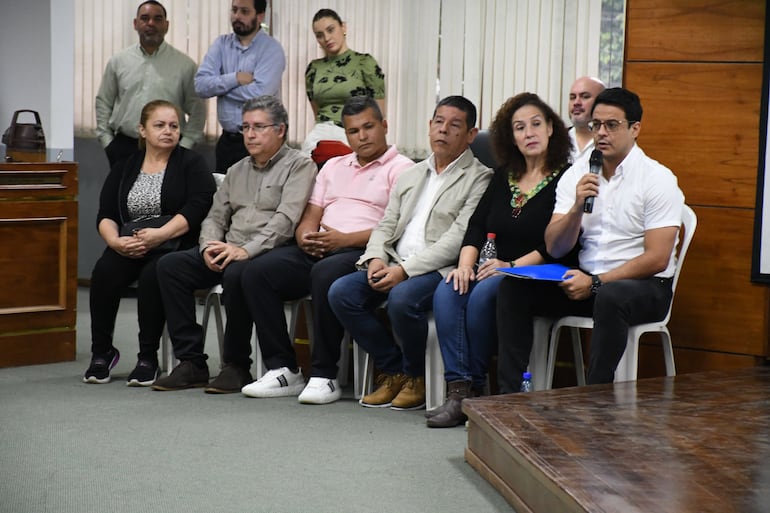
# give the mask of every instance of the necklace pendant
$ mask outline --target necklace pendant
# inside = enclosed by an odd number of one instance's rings
[[[514,219],[518,218],[522,210],[520,206],[517,206],[513,208],[511,215]]]

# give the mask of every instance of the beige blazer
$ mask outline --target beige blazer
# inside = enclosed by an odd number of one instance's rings
[[[364,267],[368,261],[374,258],[380,258],[388,265],[401,264],[408,276],[415,276],[438,270],[445,277],[456,264],[468,222],[491,178],[493,172],[477,160],[468,148],[459,158],[451,177],[443,184],[434,197],[425,226],[425,248],[405,261],[397,254],[395,247],[412,216],[418,200],[431,171],[426,160],[408,169],[400,176],[390,197],[383,218],[372,233],[364,253],[357,264]]]

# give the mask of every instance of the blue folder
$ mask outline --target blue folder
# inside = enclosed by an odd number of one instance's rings
[[[513,277],[525,279],[531,279],[549,281],[563,281],[564,273],[571,268],[564,265],[555,263],[553,264],[547,264],[515,267],[499,268],[497,270]]]

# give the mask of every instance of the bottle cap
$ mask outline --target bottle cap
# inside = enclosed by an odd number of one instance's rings
[[[532,377],[530,372],[524,372],[523,375],[523,379],[526,380],[531,380],[531,376]]]
[[[496,234],[494,233],[487,233],[487,238],[490,239],[494,240],[496,238]]]

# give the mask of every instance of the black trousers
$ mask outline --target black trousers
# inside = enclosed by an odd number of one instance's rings
[[[497,312],[498,334],[498,380],[501,393],[518,393],[523,373],[527,367],[533,342],[533,321],[536,316],[562,317],[567,315],[592,316],[594,321],[591,342],[587,380],[588,384],[611,383],[618,364],[625,350],[629,326],[659,320],[665,317],[672,297],[671,280],[653,277],[639,280],[620,280],[604,284],[596,295],[581,301],[571,301],[554,282],[522,280],[513,278],[503,280],[498,291]]]
[[[337,377],[341,340],[345,331],[329,306],[327,295],[330,286],[337,278],[356,271],[355,264],[364,249],[344,249],[320,259],[308,255],[297,246],[293,245],[274,249],[254,259],[254,263],[243,274],[243,288],[253,291],[244,298],[254,320],[263,358],[268,369],[284,367],[297,368],[293,342],[289,338],[284,312],[284,302],[302,298],[308,294],[312,294],[313,330],[312,368],[311,376],[333,379]],[[244,347],[226,346],[225,350],[227,357],[237,361],[244,361],[247,356]]]
[[[115,137],[105,149],[106,154],[111,168],[118,162],[124,160],[129,156],[139,150],[138,139],[130,137],[120,133],[116,133]]]
[[[116,318],[122,294],[127,287],[138,280],[137,296],[139,335],[139,349],[138,358],[157,361],[157,353],[165,321],[165,315],[157,278],[157,265],[160,255],[137,259],[123,257],[112,249],[106,248],[102,256],[98,259],[92,272],[90,292],[90,309],[91,319],[92,353],[97,356],[104,356],[113,346],[113,337]]]
[[[170,253],[162,257],[158,262],[157,277],[161,292],[163,305],[166,312],[168,332],[173,346],[175,357],[180,360],[188,360],[202,366],[207,358],[204,352],[203,330],[196,320],[196,300],[194,294],[195,290],[209,288],[224,282],[225,276],[237,274],[239,267],[235,262],[227,266],[224,272],[215,272],[206,267],[198,246],[187,250]],[[231,318],[228,311],[227,322],[228,330],[231,324],[237,324],[238,318]]]
[[[243,135],[239,133],[223,132],[218,139],[215,149],[216,172],[221,173],[226,173],[229,167],[249,155],[249,154],[244,144]]]

